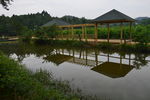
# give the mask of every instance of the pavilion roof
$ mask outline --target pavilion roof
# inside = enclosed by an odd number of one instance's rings
[[[108,12],[103,15],[101,15],[101,16],[96,18],[96,19],[93,20],[93,22],[100,23],[114,23],[127,22],[132,22],[136,21],[132,18],[114,9]]]
[[[118,78],[126,76],[134,67],[134,66],[127,65],[125,64],[121,64],[110,62],[106,62],[102,64],[93,68],[92,69],[92,70],[102,74],[109,77],[114,78]]]
[[[56,55],[51,55],[43,58],[44,60],[55,63],[57,65],[59,65],[65,62],[66,61],[70,60],[72,57],[72,56],[65,55],[59,54],[54,54]]]
[[[58,19],[52,19],[54,20],[50,21],[47,23],[41,26],[43,26],[43,27],[55,25],[60,26],[66,25],[70,25],[70,24],[62,20]]]

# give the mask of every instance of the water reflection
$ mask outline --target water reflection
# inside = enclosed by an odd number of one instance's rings
[[[116,63],[110,62],[106,62],[102,63],[102,64],[91,69],[92,70],[104,75],[105,75],[112,78],[116,78],[125,77],[134,67],[129,65]]]
[[[111,52],[95,49],[73,48],[65,48],[46,46],[33,45],[23,44],[7,44],[3,45],[0,45],[0,50],[4,51],[3,52],[9,56],[14,58],[20,62],[26,65],[29,70],[35,71],[40,68],[45,69],[52,72],[53,73],[55,78],[69,81],[69,82],[73,88],[78,88],[82,90],[85,94],[99,96],[100,98],[104,97],[104,98],[108,97],[113,100],[150,100],[149,94],[150,90],[150,84],[149,86],[150,78],[150,68],[145,66],[150,66],[150,58],[148,54],[132,54],[116,52]]]
[[[23,59],[29,56],[32,54],[36,55],[36,57],[41,57],[47,62],[51,62],[58,66],[63,63],[66,62],[77,64],[93,68],[94,67],[98,67],[102,66],[106,64],[110,66],[123,66],[125,65],[132,68],[133,68],[134,65],[134,68],[139,69],[143,66],[145,66],[150,62],[149,55],[147,54],[128,54],[122,53],[108,52],[100,50],[94,49],[86,49],[80,48],[82,49],[76,48],[64,48],[45,46],[34,45],[24,44],[7,44],[3,45],[0,45],[0,50],[1,50],[9,56],[12,54],[16,54],[17,58],[18,61],[22,63]],[[116,65],[113,64],[117,63],[116,64]],[[108,64],[109,63],[111,64]]]
[[[131,65],[131,55],[129,55],[129,58],[124,58],[126,57],[122,58],[120,55],[120,57],[112,56],[108,55],[110,54],[104,55],[100,53],[96,50],[94,53],[95,55],[92,56],[93,51],[92,53],[91,51],[91,53],[87,52],[87,50],[83,51],[80,50],[80,52],[75,52],[75,50],[69,50],[69,51],[62,49],[56,49],[56,51],[53,55],[44,57],[45,60],[55,63],[57,65],[59,65],[65,62],[70,62],[70,63],[82,65],[91,67],[91,71],[92,70],[94,71],[102,74],[112,78],[116,78],[123,77],[129,73],[134,67],[135,66]],[[111,58],[119,59],[121,61],[119,62],[109,62]],[[128,60],[129,63],[127,64],[123,64],[122,61],[123,59]],[[100,58],[104,57],[108,58],[107,59],[106,63],[103,59]],[[93,56],[95,56],[94,59],[90,59],[93,58]],[[90,56],[88,55],[92,55]]]

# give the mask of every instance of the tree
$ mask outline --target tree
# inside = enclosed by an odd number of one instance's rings
[[[7,10],[9,10],[8,7],[8,6],[10,3],[11,2],[14,0],[0,0],[0,4]]]

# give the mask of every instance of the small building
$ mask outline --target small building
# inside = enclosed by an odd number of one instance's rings
[[[42,27],[46,27],[54,25],[61,26],[70,25],[70,24],[62,20],[58,19],[52,19],[54,20],[50,21],[47,23],[43,25],[42,26]]]

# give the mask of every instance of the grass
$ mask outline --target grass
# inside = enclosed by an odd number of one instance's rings
[[[21,65],[17,62],[9,58],[2,53],[0,51],[0,99],[3,100],[93,100],[92,97],[84,97],[80,94],[75,93],[75,91],[71,90],[71,89],[67,83],[65,82],[54,80],[51,73],[48,73],[50,72],[40,70],[35,73],[33,73],[29,71],[23,66]]]

